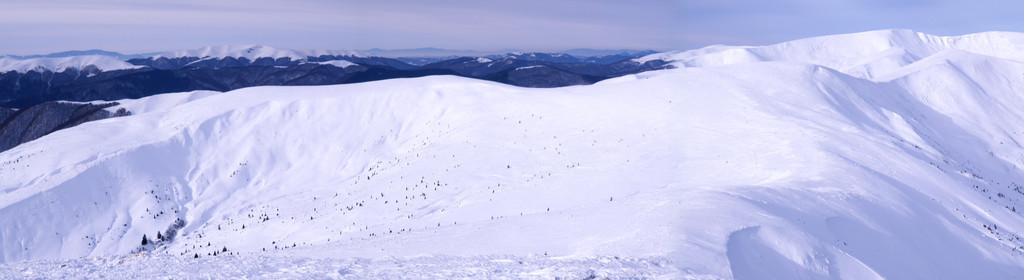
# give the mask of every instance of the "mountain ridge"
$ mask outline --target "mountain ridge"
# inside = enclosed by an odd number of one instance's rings
[[[434,76],[339,85],[295,87],[263,86],[221,92],[197,91],[119,100],[115,107],[132,115],[95,121],[58,131],[0,153],[0,260],[15,268],[51,268],[60,261],[36,265],[19,261],[130,254],[142,250],[160,257],[143,259],[233,267],[242,259],[389,259],[402,264],[413,256],[450,256],[505,261],[513,256],[573,258],[668,259],[674,272],[661,278],[894,279],[1008,279],[1024,273],[1024,217],[1015,206],[1024,206],[1024,114],[1015,108],[1024,107],[1024,64],[1011,51],[994,56],[987,52],[1016,49],[1012,34],[933,40],[913,32],[896,31],[822,37],[762,47],[715,47],[698,51],[660,54],[629,60],[631,65],[660,61],[677,67],[624,75],[577,87],[529,88],[455,76]],[[141,236],[167,232],[179,219],[185,223],[169,242],[141,248]],[[309,268],[337,272],[337,266],[312,264]],[[465,58],[452,64],[498,62]]]
[[[17,60],[6,58],[0,59],[0,67],[7,67],[5,72],[0,72],[0,106],[15,107],[26,107],[57,100],[75,101],[111,100],[129,97],[135,98],[154,94],[194,90],[214,90],[225,91],[244,87],[264,85],[337,84],[402,77],[444,74],[455,74],[530,87],[555,87],[593,83],[597,80],[664,67],[662,62],[640,64],[627,61],[634,56],[597,57],[592,60],[582,60],[566,55],[554,55],[531,53],[524,55],[513,54],[496,57],[502,64],[465,64],[443,63],[447,61],[463,61],[461,57],[420,65],[413,65],[392,58],[326,54],[302,57],[296,52],[259,46],[244,46],[235,48],[202,49],[181,53],[182,57],[169,57],[131,58],[126,62],[103,56],[94,56]],[[543,64],[557,70],[558,75],[550,77],[539,75],[518,75],[517,67]],[[342,68],[340,62],[333,65],[324,65],[328,61],[348,61]],[[542,69],[524,70],[533,73]],[[275,59],[267,56],[282,56]],[[509,78],[510,73],[517,77]]]
[[[884,76],[884,73],[872,73],[869,63],[887,63],[902,67],[941,51],[951,49],[965,51],[981,55],[1024,62],[1024,33],[989,31],[956,36],[936,36],[905,29],[893,29],[814,37],[764,46],[729,46],[717,45],[694,50],[653,54],[637,59],[639,62],[657,59],[669,61],[680,67],[707,67],[759,61],[798,61],[824,66],[862,77]],[[857,47],[843,47],[856,42]],[[869,58],[869,61],[861,61],[854,58]]]

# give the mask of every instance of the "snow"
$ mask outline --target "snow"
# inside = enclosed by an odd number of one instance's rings
[[[12,71],[23,73],[30,71],[43,71],[62,72],[73,69],[82,70],[89,66],[95,66],[98,70],[105,71],[142,68],[143,67],[130,64],[124,61],[113,57],[100,55],[86,55],[84,56],[77,56],[50,58],[40,58],[20,59],[9,57],[4,57],[0,58],[0,73]]]
[[[345,60],[331,60],[333,61],[317,62],[318,64],[331,65],[341,68],[358,65],[349,61]]]
[[[135,114],[145,112],[164,111],[180,105],[184,104],[221,93],[214,91],[204,91],[200,90],[186,93],[170,94],[163,94],[151,96],[143,99],[130,99],[116,100],[119,104],[116,108],[123,108]]]
[[[532,279],[584,279],[590,277],[595,279],[715,279],[708,276],[684,275],[673,268],[667,259],[631,259],[607,257],[567,259],[545,257],[495,256],[469,258],[440,256],[382,259],[342,259],[281,256],[222,256],[196,259],[165,255],[133,255],[125,257],[99,257],[66,261],[43,261],[27,262],[9,266],[0,266],[0,275],[15,278],[35,279],[100,278],[133,279],[275,279],[290,278],[319,279],[490,279],[499,278]]]
[[[134,115],[97,121],[62,130],[0,153],[0,230],[0,273],[26,278],[75,276],[124,278],[308,278],[329,277],[380,278],[597,278],[731,279],[1012,279],[1024,274],[1024,219],[1015,207],[1024,202],[1024,112],[1024,65],[1014,54],[1016,33],[987,33],[943,38],[901,30],[813,38],[764,47],[718,47],[662,54],[684,67],[613,78],[587,86],[535,90],[447,75],[331,86],[247,88],[223,93],[175,93],[119,102]],[[178,218],[186,222],[173,239],[150,247],[153,253],[133,257],[143,236],[164,232]],[[206,256],[226,246],[230,255]]]
[[[333,50],[317,49],[312,50],[308,50],[299,52],[304,55],[314,57],[325,56],[343,56],[364,57],[369,56],[360,51],[352,50]]]
[[[542,65],[531,65],[533,66],[529,66],[519,67],[515,69],[516,71],[528,69],[541,67],[545,67]]]
[[[222,59],[227,57],[240,58],[246,58],[249,60],[254,60],[258,58],[290,58],[295,61],[304,60],[310,56],[317,57],[323,55],[348,56],[361,56],[358,52],[350,50],[318,50],[300,51],[289,49],[276,48],[263,45],[223,45],[221,46],[209,46],[201,48],[189,50],[181,50],[162,53],[153,57],[154,59],[164,57],[170,58],[185,57],[196,57],[206,59]]]
[[[169,57],[167,58],[182,57],[215,58],[223,58],[230,57],[241,58],[243,57],[252,60],[263,57],[278,58],[291,58],[295,60],[305,59],[306,57],[293,50],[281,49],[260,45],[224,45],[222,46],[210,46],[197,49],[175,51],[163,53],[153,57],[154,58]]]
[[[887,76],[887,71],[894,70],[943,51],[954,50],[980,55],[1015,61],[1024,61],[1024,34],[1009,32],[986,32],[957,36],[935,36],[908,30],[880,30],[867,32],[817,37],[787,42],[768,46],[740,46],[734,47],[717,45],[690,51],[652,54],[634,60],[641,63],[657,59],[672,61],[678,67],[709,67],[763,61],[791,61],[825,66],[853,76],[871,79],[877,77]]]
[[[479,63],[489,63],[494,61],[488,58],[480,57],[481,58],[477,58],[475,61]]]

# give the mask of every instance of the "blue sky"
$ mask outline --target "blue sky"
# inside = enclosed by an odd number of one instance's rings
[[[238,44],[261,44],[292,49],[356,49],[379,48],[393,49],[427,47],[482,50],[514,49],[548,51],[574,48],[684,50],[715,44],[744,45],[763,45],[812,36],[894,28],[906,28],[937,35],[956,35],[990,30],[1019,31],[1024,27],[1024,17],[1014,14],[1024,8],[1024,1],[980,0],[972,1],[926,0],[783,0],[765,1],[743,0],[656,0],[646,1],[568,0],[473,1],[463,0],[376,1],[314,0],[273,1],[269,0],[175,0],[5,0],[0,2],[0,53],[23,55],[72,50],[101,49],[130,53],[196,48],[209,45]]]

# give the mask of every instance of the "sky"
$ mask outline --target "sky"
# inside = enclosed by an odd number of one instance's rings
[[[319,49],[400,49],[430,47],[450,49],[488,51],[507,49],[534,51],[555,51],[575,48],[618,49],[687,50],[712,45],[764,45],[813,36],[897,28],[905,28],[936,35],[955,35],[985,31],[1024,31],[1024,18],[1015,13],[1024,9],[1024,1],[994,0],[955,1],[947,0],[716,0],[520,0],[516,1],[424,0],[364,1],[342,0],[174,0],[0,0],[0,54],[29,55],[71,50],[103,49],[129,54],[199,48],[212,45],[240,45],[259,44],[300,50]]]
[[[762,1],[751,0],[682,0],[683,8],[682,35],[680,47],[685,50],[716,44],[729,45],[764,45],[817,36],[888,29],[908,29],[933,35],[951,36],[990,31],[1024,32],[1024,17],[1020,13],[1024,8],[1024,1],[1014,0],[783,0]]]
[[[129,53],[190,49],[213,45],[240,45],[257,44],[301,50],[318,49],[366,49],[373,48],[396,49],[429,47],[484,51],[510,49],[549,51],[577,48],[670,50],[680,45],[678,32],[682,26],[681,1],[539,0],[496,1],[478,0],[359,1],[339,0],[87,0],[2,0],[0,7],[0,54],[28,55],[70,50],[101,49]]]

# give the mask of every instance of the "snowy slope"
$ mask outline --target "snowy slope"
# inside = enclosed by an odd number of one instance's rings
[[[575,276],[593,266],[628,267],[609,277],[829,279],[1013,279],[1024,275],[1024,220],[1016,208],[1024,199],[1024,116],[1017,108],[1024,107],[1024,66],[1011,51],[1017,49],[1015,33],[985,33],[956,37],[938,37],[903,31],[883,31],[807,39],[766,47],[725,47],[669,54],[685,67],[626,76],[591,85],[550,89],[528,89],[456,77],[438,76],[333,86],[248,88],[224,93],[181,93],[119,101],[135,115],[92,122],[53,133],[0,154],[0,260],[9,264],[0,268],[28,277],[56,263],[19,261],[129,254],[139,249],[143,234],[152,239],[179,219],[185,222],[170,240],[147,246],[168,267],[208,267],[202,276],[258,258],[292,269],[292,276],[315,270],[323,277],[339,277],[356,267],[351,258],[402,258],[397,267],[431,266],[444,272],[434,277],[473,277],[435,266],[449,256],[460,262],[485,262],[474,269],[497,273],[475,276],[531,278],[557,274],[527,274],[537,265],[510,269],[499,264],[517,258],[570,267]],[[125,273],[125,269],[93,261],[66,261],[81,274],[101,269]],[[723,58],[732,49],[757,54],[759,59]],[[149,270],[149,274],[115,274],[148,277],[178,275]],[[889,55],[892,49],[909,50],[907,56]],[[281,277],[273,271],[251,277]],[[666,258],[672,269],[658,266]]]
[[[41,71],[63,72],[70,69],[77,69],[82,70],[89,66],[94,66],[101,71],[109,71],[113,70],[141,68],[142,66],[133,65],[115,57],[100,55],[85,55],[83,56],[55,57],[56,58],[38,58],[22,59],[7,57],[0,57],[0,73],[12,71],[23,73],[33,70],[43,72]]]
[[[299,257],[267,253],[255,255],[233,255],[194,259],[157,254],[137,254],[126,256],[94,257],[71,260],[40,260],[0,266],[0,274],[9,278],[48,279],[93,279],[102,278],[125,279],[716,279],[710,277],[693,277],[679,273],[667,260],[654,258],[620,258],[614,257],[568,258],[536,256],[493,256],[471,257],[425,256],[379,259],[352,258],[346,259]]]
[[[873,78],[883,76],[889,71],[894,70],[943,51],[953,50],[1015,61],[1024,61],[1024,34],[1008,32],[987,32],[957,36],[935,36],[908,30],[882,30],[867,32],[817,37],[787,42],[768,46],[738,47],[717,45],[695,50],[653,54],[635,60],[642,62],[657,59],[676,61],[676,65],[682,67],[705,67],[764,61],[787,61],[821,65],[855,76],[865,78]]]

